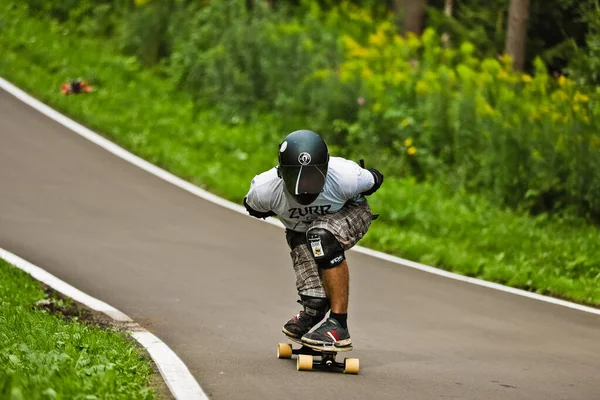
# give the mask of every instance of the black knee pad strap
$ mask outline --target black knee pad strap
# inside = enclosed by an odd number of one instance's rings
[[[301,299],[300,303],[304,306],[305,313],[314,317],[323,317],[329,310],[329,300],[326,298],[321,298],[303,295],[300,295]]]
[[[314,258],[319,268],[323,269],[327,269],[335,267],[341,264],[345,260],[345,256],[343,247],[332,233],[322,228],[312,228],[307,233],[307,242]]]

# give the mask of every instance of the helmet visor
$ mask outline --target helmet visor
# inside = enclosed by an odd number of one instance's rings
[[[286,166],[281,168],[282,177],[285,183],[287,191],[294,196],[305,194],[317,194],[321,192],[325,183],[325,176],[328,168],[324,165],[313,165],[311,166]]]

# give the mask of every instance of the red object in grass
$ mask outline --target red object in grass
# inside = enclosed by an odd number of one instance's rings
[[[65,95],[73,94],[88,93],[92,91],[92,87],[84,81],[78,80],[74,80],[70,82],[66,82],[61,85],[61,92]]]

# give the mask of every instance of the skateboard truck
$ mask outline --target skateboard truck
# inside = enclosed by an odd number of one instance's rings
[[[301,340],[296,338],[290,337],[286,335],[290,340],[301,345],[299,349],[294,349],[290,343],[279,343],[277,353],[277,359],[291,359],[293,355],[297,355],[297,371],[309,371],[313,369],[318,369],[330,371],[339,370],[347,374],[358,374],[359,370],[359,358],[345,358],[343,362],[336,361],[337,352],[345,352],[353,350],[352,346],[339,347],[329,346],[315,346],[301,342]],[[315,361],[314,357],[321,357]]]

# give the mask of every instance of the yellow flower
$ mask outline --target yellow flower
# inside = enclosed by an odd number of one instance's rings
[[[477,98],[477,103],[476,110],[477,114],[484,116],[489,116],[494,114],[494,110],[492,106],[482,97]]]
[[[398,46],[404,45],[405,41],[403,37],[399,35],[394,35],[394,44]]]
[[[567,93],[562,90],[557,90],[551,95],[551,99],[556,102],[565,102],[569,100],[569,95],[568,97]]]
[[[346,48],[350,50],[360,47],[360,45],[351,37],[347,35],[344,35],[342,39],[343,42]]]
[[[407,119],[405,119],[401,121],[401,126],[403,127],[407,127],[410,123],[411,122]],[[405,143],[406,146],[410,146],[411,145],[406,145],[406,140]],[[409,140],[408,138],[407,141]]]
[[[509,76],[509,75],[506,70],[503,69],[498,72],[497,77],[501,80],[508,80]]]
[[[423,95],[427,94],[429,92],[429,88],[427,84],[424,81],[420,80],[419,80],[416,85],[416,91],[418,94]]]
[[[417,153],[417,149],[413,146],[409,148],[408,148],[407,152],[409,155],[413,155]]]
[[[363,47],[358,43],[351,37],[345,34],[342,39],[343,43],[345,47],[348,51],[350,55],[359,58],[363,58],[369,55],[369,50]]]
[[[359,58],[365,58],[369,56],[370,55],[370,51],[367,49],[359,46],[359,47],[356,48],[351,50],[350,52],[350,56],[356,57]]]
[[[581,120],[587,125],[589,125],[590,121],[588,116],[586,115],[581,115]]]
[[[406,74],[398,71],[394,73],[391,78],[391,82],[394,84],[398,84],[406,80],[407,78]]]
[[[512,68],[513,60],[511,56],[505,53],[500,57],[500,61],[505,67],[506,68]]]
[[[589,101],[589,96],[585,95],[578,91],[577,90],[573,98],[574,102],[581,103],[585,103]]]
[[[362,77],[366,79],[367,79],[373,76],[373,71],[367,67],[364,67],[362,71]]]
[[[349,15],[351,19],[364,22],[371,24],[373,21],[368,11],[366,10],[362,10],[353,7],[350,11]]]
[[[475,81],[477,85],[481,87],[493,82],[493,77],[491,74],[486,72],[481,72],[483,73],[478,73],[476,76]]]
[[[382,31],[377,31],[377,33],[373,34],[370,35],[369,40],[370,44],[371,44],[377,47],[383,47],[386,43],[386,38]]]
[[[561,75],[558,79],[558,84],[560,87],[564,87],[567,83],[567,78],[563,75]]]
[[[531,80],[533,80],[531,76],[527,74],[523,74],[522,77],[522,81],[525,83],[529,83],[533,81]]]
[[[419,36],[412,32],[408,32],[406,36],[407,36],[407,42],[410,49],[415,50],[421,47],[421,42],[419,38]]]
[[[411,147],[413,142],[412,138],[407,138],[404,142],[404,146],[407,147]]]

